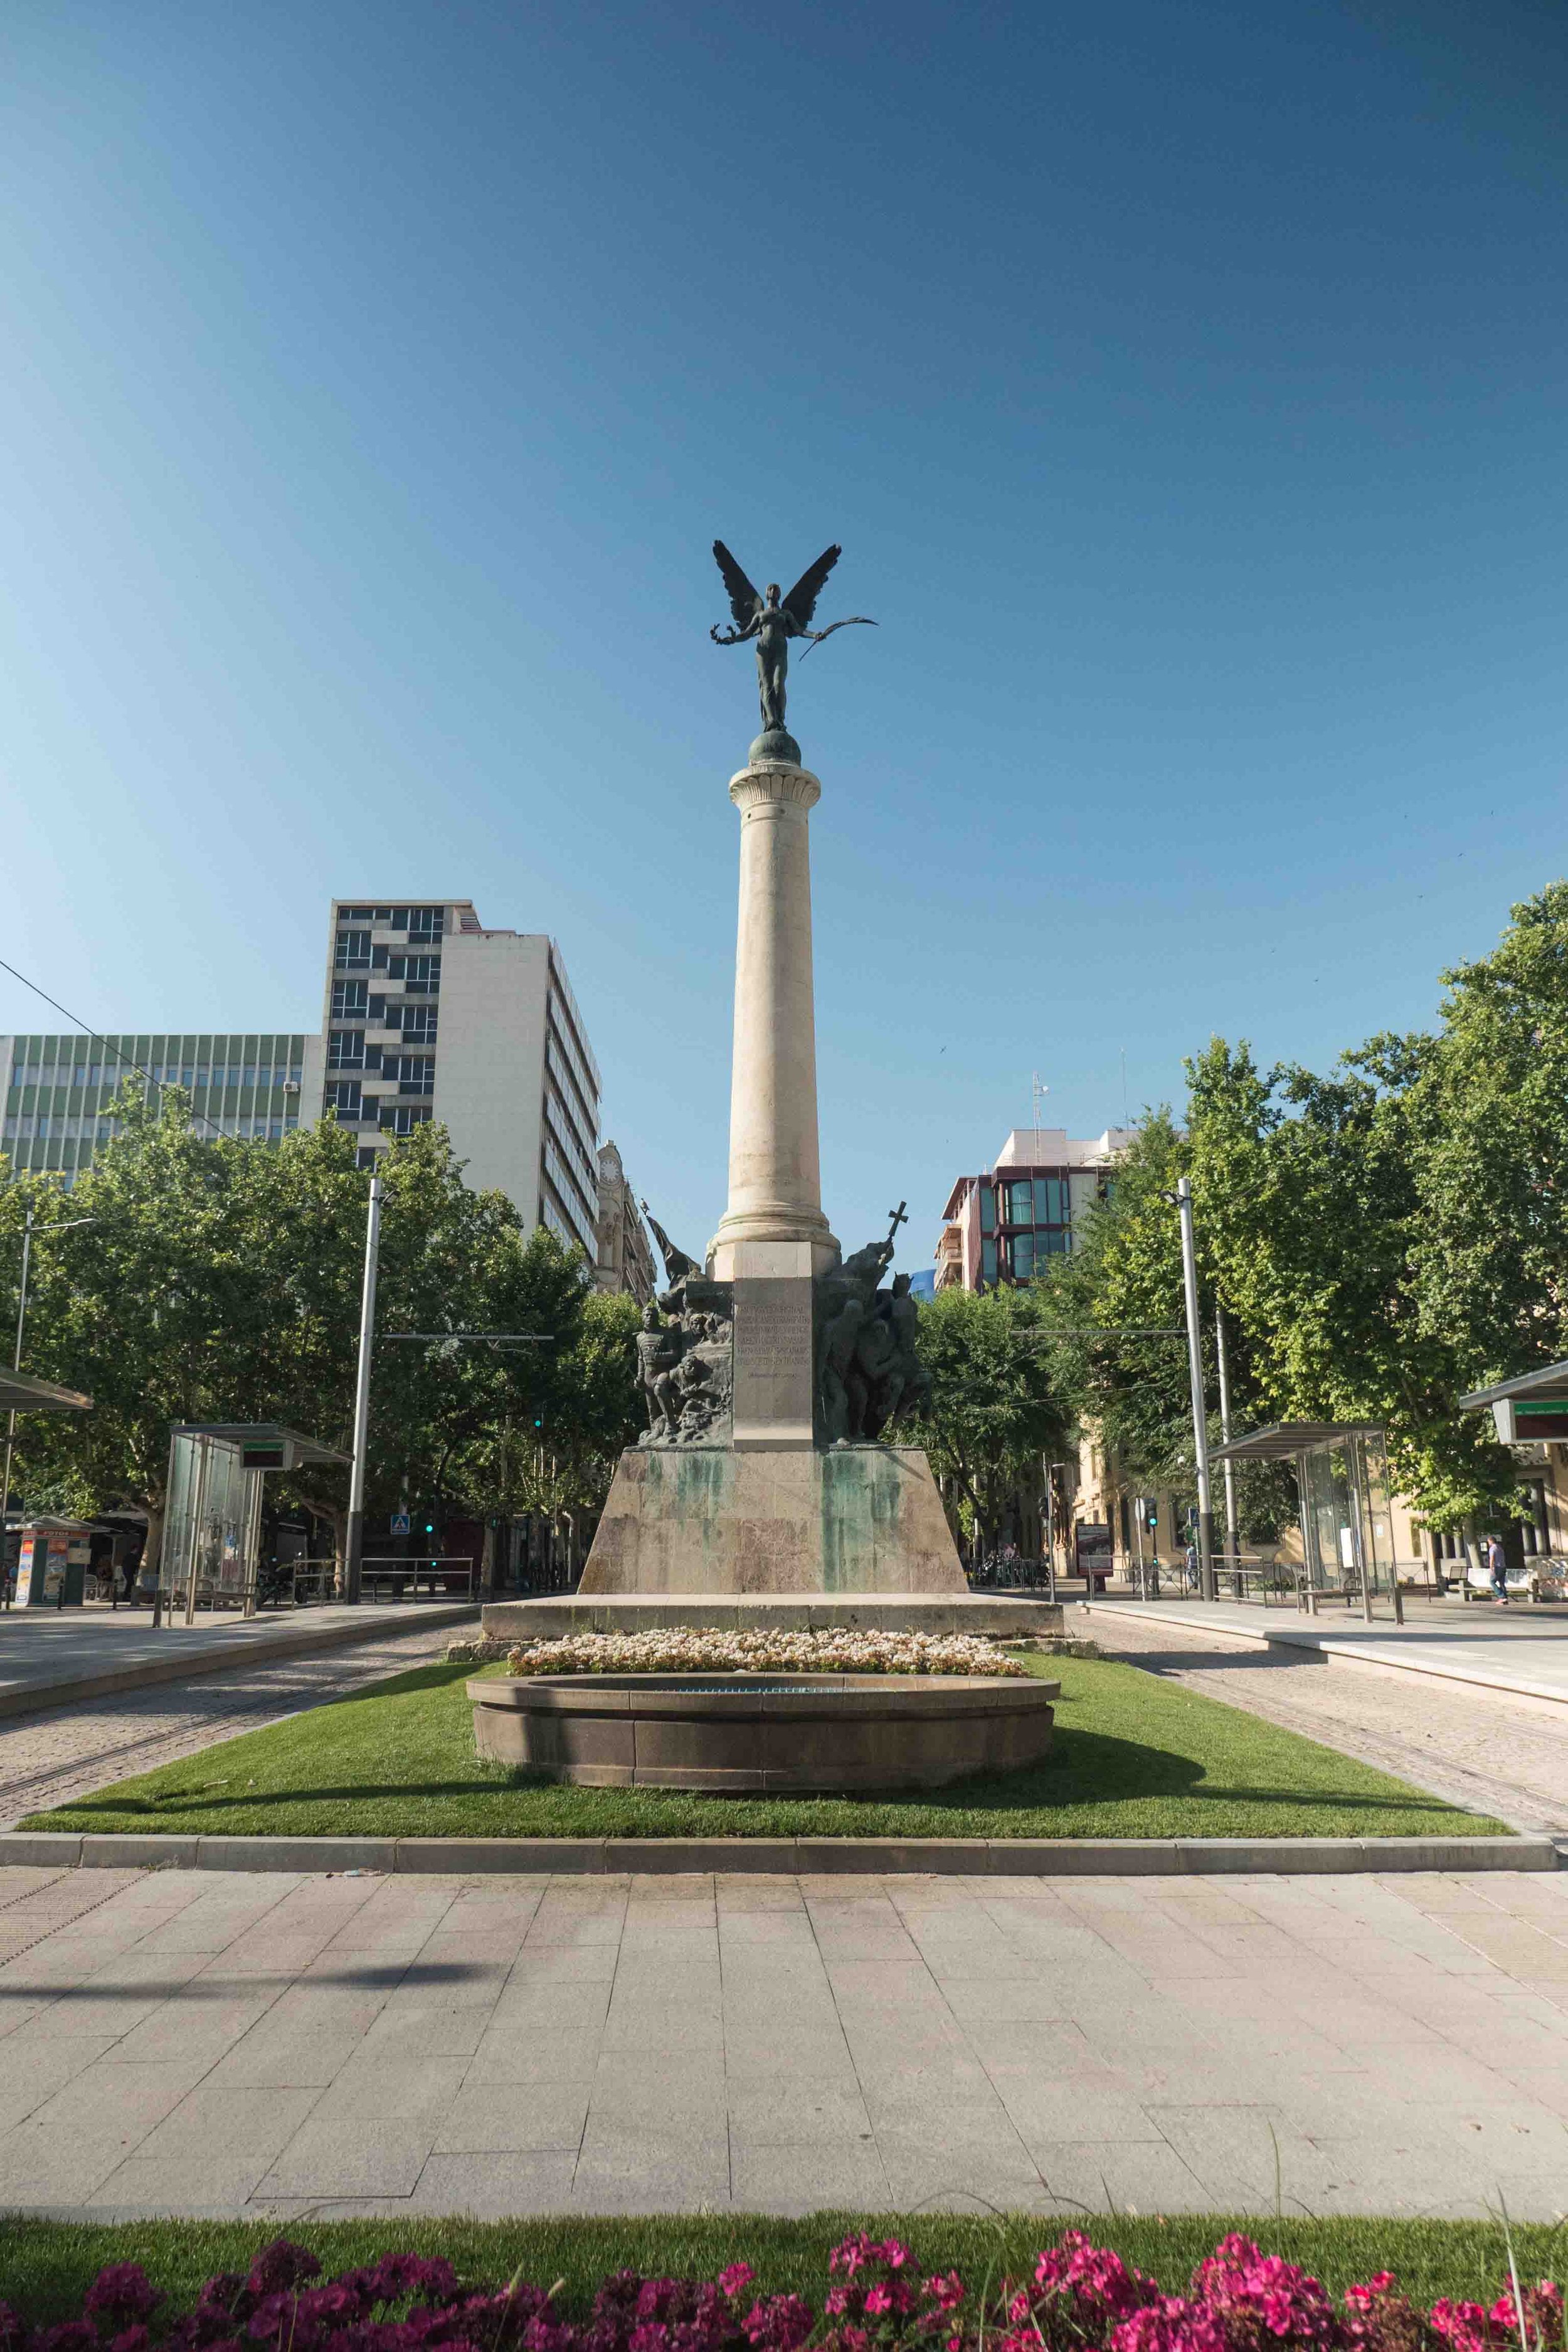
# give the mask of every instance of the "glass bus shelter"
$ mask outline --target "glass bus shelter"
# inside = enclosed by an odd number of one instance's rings
[[[1399,1572],[1420,1569],[1420,1560],[1398,1559],[1394,1517],[1390,1507],[1384,1433],[1380,1424],[1304,1423],[1276,1424],[1217,1447],[1210,1455],[1214,1463],[1291,1460],[1298,1482],[1303,1555],[1298,1587],[1298,1605],[1313,1614],[1323,1601],[1357,1607],[1371,1622],[1378,1596],[1391,1601],[1394,1621],[1404,1622]]]
[[[350,1457],[299,1432],[270,1424],[181,1424],[172,1430],[166,1506],[154,1622],[160,1607],[170,1618],[180,1606],[186,1624],[193,1623],[198,1601],[213,1607],[236,1607],[247,1618],[255,1615],[259,1555],[263,1480],[267,1473],[323,1464],[348,1465]]]

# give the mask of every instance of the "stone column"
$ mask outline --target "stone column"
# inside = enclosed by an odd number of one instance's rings
[[[712,1276],[735,1284],[734,1444],[739,1448],[800,1447],[813,1443],[812,1278],[840,1255],[821,1208],[816,1068],[808,832],[808,812],[821,794],[818,780],[797,764],[756,757],[729,785],[742,821],[728,1206],[709,1252]]]

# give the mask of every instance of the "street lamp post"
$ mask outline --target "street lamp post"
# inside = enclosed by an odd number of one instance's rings
[[[12,1370],[20,1372],[24,1343],[29,1278],[31,1246],[36,1220],[36,1208],[29,1202],[25,1217],[18,1311]],[[13,1409],[9,1412],[3,1475],[0,1478],[0,1549],[4,1549],[9,1507],[16,1412]],[[58,1232],[99,1222],[93,1217],[73,1219],[42,1228],[48,1233]],[[0,1580],[4,1585],[8,1607],[11,1582],[4,1560],[0,1559]]]
[[[1184,1174],[1178,1179],[1175,1198],[1180,1223],[1198,1504],[1198,1543],[1202,1598],[1212,1602],[1216,1597],[1213,1554],[1213,1520],[1193,1213],[1190,1180]]]
[[[353,1604],[360,1601],[363,1531],[363,1507],[382,1190],[382,1177],[373,1173],[370,1183],[358,1356],[348,1521],[345,1551],[345,1600]]]
[[[1228,1450],[1232,1435],[1232,1427],[1226,1323],[1223,1309],[1216,1305],[1215,1324],[1220,1413],[1223,1443]],[[1235,1469],[1227,1451],[1223,1464],[1226,1496],[1226,1551],[1234,1567],[1239,1557],[1238,1522]]]

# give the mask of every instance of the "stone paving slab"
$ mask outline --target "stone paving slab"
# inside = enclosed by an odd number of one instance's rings
[[[92,1872],[0,1867],[0,2207],[66,2214],[382,2215],[850,2209],[1274,2210],[1277,2180],[1284,2211],[1480,2215],[1502,2199],[1519,2218],[1559,2219],[1568,2200],[1568,1876],[1506,1873],[1102,1875],[811,1874],[260,1874],[188,1868]]]

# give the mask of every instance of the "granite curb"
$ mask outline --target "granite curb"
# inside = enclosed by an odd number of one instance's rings
[[[1568,1847],[1550,1835],[1388,1838],[1037,1840],[824,1838],[581,1839],[111,1834],[16,1831],[0,1833],[0,1866],[133,1868],[159,1867],[310,1873],[572,1874],[950,1874],[1037,1877],[1091,1875],[1519,1871],[1552,1871],[1568,1864]]]

